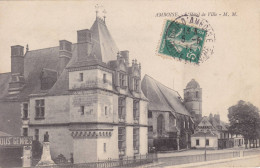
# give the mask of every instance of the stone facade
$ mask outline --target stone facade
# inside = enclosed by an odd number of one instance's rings
[[[100,160],[117,159],[127,157],[132,157],[139,154],[144,155],[148,153],[147,122],[147,107],[148,101],[142,93],[140,85],[141,73],[141,64],[138,64],[136,59],[129,63],[129,51],[118,51],[108,31],[103,19],[97,17],[93,25],[90,30],[87,29],[78,31],[78,40],[76,44],[61,39],[57,57],[59,62],[58,65],[60,68],[57,72],[57,79],[55,79],[54,71],[50,70],[40,73],[47,78],[51,77],[56,80],[45,80],[39,84],[44,86],[39,91],[29,95],[28,100],[21,103],[21,112],[23,124],[21,132],[24,136],[33,136],[34,140],[42,142],[44,133],[48,130],[50,145],[50,151],[52,158],[56,158],[60,153],[68,159],[73,155],[74,163],[95,162]],[[110,50],[106,51],[107,46]]]

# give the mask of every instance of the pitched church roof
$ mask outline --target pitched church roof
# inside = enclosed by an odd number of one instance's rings
[[[189,116],[191,115],[187,110],[182,103],[181,98],[178,92],[165,86],[151,77],[147,75],[145,75],[142,81],[141,86],[142,90],[144,94],[148,99],[149,100],[148,109],[152,111],[165,111],[174,112],[185,115]]]

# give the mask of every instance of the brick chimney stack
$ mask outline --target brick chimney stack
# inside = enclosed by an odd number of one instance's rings
[[[24,71],[24,47],[19,45],[15,45],[17,46],[11,46],[11,70],[12,74],[18,74],[23,75]]]
[[[19,45],[15,45],[17,46],[11,46],[11,69],[12,79],[10,83],[9,84],[9,94],[13,94],[21,92],[20,91],[23,87],[25,82],[24,79],[24,47]]]

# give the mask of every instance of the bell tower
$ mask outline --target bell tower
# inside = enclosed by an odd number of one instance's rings
[[[195,79],[192,79],[187,85],[185,89],[184,90],[184,102],[185,106],[187,109],[192,115],[195,120],[199,120],[202,116],[202,89],[199,84]]]

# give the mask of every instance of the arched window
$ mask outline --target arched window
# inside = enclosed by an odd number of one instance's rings
[[[165,127],[165,123],[164,118],[162,114],[160,114],[157,119],[157,129],[158,135],[162,135],[163,133],[163,131]]]

